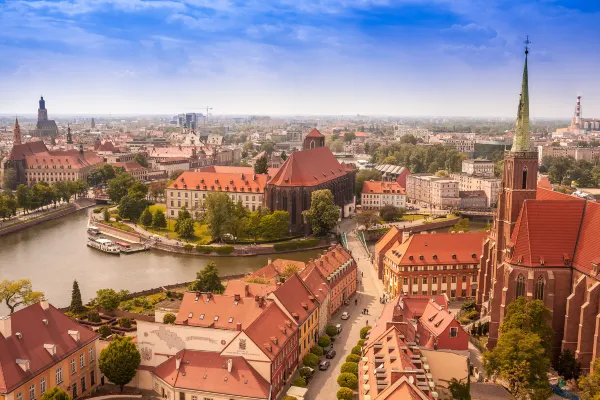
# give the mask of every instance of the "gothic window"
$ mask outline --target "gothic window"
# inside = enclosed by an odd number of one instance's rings
[[[315,141],[313,140],[312,139],[310,143],[310,147],[311,149],[315,148]]]
[[[288,209],[287,198],[287,193],[284,192],[282,198],[282,210],[286,210]]]
[[[526,165],[523,169],[522,176],[522,189],[526,189],[527,187],[527,168]]]
[[[542,275],[537,280],[536,284],[535,297],[536,300],[542,300],[544,299],[545,281]]]
[[[524,296],[525,294],[525,280],[524,276],[520,274],[517,278],[516,283],[516,297]]]
[[[296,224],[296,200],[297,194],[295,193],[292,194],[291,203],[292,208],[291,215],[291,222],[292,224]]]

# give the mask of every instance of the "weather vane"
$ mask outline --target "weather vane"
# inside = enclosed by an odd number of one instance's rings
[[[525,41],[524,40],[525,45],[526,43],[525,54],[528,54],[529,50],[528,46],[529,46],[530,43],[531,45],[531,40],[530,42],[529,37],[528,34]]]

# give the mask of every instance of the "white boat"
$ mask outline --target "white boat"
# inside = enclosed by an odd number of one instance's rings
[[[88,246],[107,253],[119,255],[121,250],[117,245],[110,240],[101,238],[97,239],[90,237],[89,236],[87,244]]]
[[[93,235],[97,235],[101,233],[98,227],[91,225],[89,227],[88,225],[87,231],[88,233]]]

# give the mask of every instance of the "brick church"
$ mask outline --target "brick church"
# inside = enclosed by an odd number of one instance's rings
[[[341,210],[341,218],[347,217],[350,213],[355,211],[355,176],[356,172],[354,168],[338,161],[330,150],[325,145],[325,138],[317,129],[313,129],[304,139],[303,150],[292,153],[278,171],[268,183],[265,192],[265,203],[272,210],[287,210],[290,214],[290,230],[294,233],[308,233],[310,228],[301,212],[310,209],[312,191],[327,189],[331,190],[336,204]]]
[[[483,316],[489,315],[491,319],[488,345],[490,349],[496,345],[499,337],[499,330],[507,305],[520,296],[542,300],[552,312],[551,325],[555,333],[553,347],[555,357],[566,348],[573,352],[585,371],[589,371],[591,361],[600,355],[600,280],[598,276],[600,261],[600,204],[555,192],[537,185],[538,153],[532,149],[529,127],[529,104],[527,58],[528,50],[526,49],[522,88],[512,149],[505,152],[504,161],[503,187],[499,197],[497,212],[490,235],[484,242],[479,272],[476,302]]]

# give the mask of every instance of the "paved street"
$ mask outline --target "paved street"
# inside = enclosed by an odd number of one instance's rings
[[[358,305],[354,305],[354,298],[349,305],[343,306],[329,322],[334,325],[341,322],[343,328],[342,332],[335,341],[334,348],[337,353],[328,371],[316,371],[308,387],[307,400],[323,399],[328,400],[336,399],[336,394],[339,388],[337,381],[341,366],[345,361],[345,359],[360,338],[360,329],[368,324],[373,325],[383,309],[383,305],[378,302],[383,293],[383,283],[377,279],[377,275],[372,267],[360,242],[354,234],[349,234],[348,239],[348,246],[357,262],[359,280],[363,272],[362,282],[357,291]],[[343,321],[339,318],[343,311],[347,311],[351,314],[349,320]],[[360,314],[363,308],[369,308],[369,315]]]

